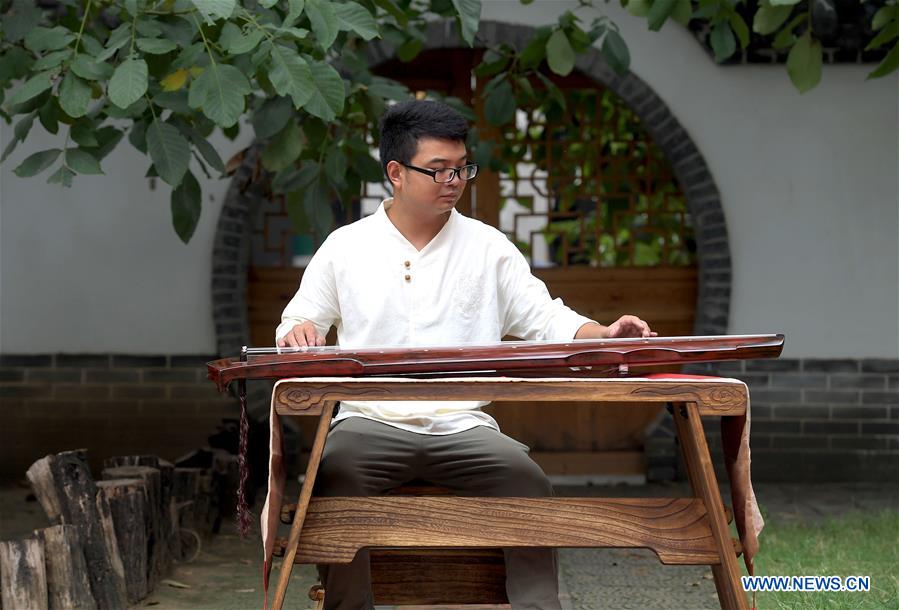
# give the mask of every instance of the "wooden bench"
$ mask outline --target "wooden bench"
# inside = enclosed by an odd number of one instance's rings
[[[377,603],[393,604],[456,603],[505,603],[501,547],[567,547],[650,548],[665,565],[711,565],[722,609],[748,609],[736,559],[741,551],[739,541],[730,540],[728,523],[700,418],[745,416],[748,398],[744,385],[721,381],[614,379],[438,379],[424,380],[362,378],[290,380],[277,383],[273,397],[273,412],[278,416],[320,417],[298,503],[281,506],[281,517],[292,523],[290,537],[276,541],[276,553],[284,557],[272,608],[282,608],[293,563],[349,563],[360,549],[372,546],[373,591]],[[685,498],[479,498],[448,496],[400,495],[359,498],[315,498],[311,496],[335,401],[352,400],[447,400],[627,402],[636,403],[671,403],[694,497]],[[465,561],[485,566],[482,576],[472,577]]]

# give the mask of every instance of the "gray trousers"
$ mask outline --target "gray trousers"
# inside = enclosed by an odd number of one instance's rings
[[[381,495],[413,479],[423,479],[464,496],[522,497],[544,497],[553,495],[551,484],[538,465],[528,457],[526,446],[484,425],[450,435],[428,435],[411,432],[361,417],[351,417],[338,423],[330,431],[316,479],[314,494],[320,496],[370,496]],[[555,549],[505,549],[507,595],[514,610],[559,610],[557,562]],[[373,608],[369,553],[363,549],[350,564],[319,565],[319,572],[325,588],[325,610],[369,610]]]

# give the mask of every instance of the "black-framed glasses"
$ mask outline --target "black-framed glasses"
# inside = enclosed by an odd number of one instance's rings
[[[467,181],[475,178],[478,172],[478,164],[467,164],[463,166],[454,168],[445,168],[434,170],[418,167],[400,162],[400,164],[409,169],[431,176],[435,183],[447,183],[452,181],[457,175],[462,180]]]

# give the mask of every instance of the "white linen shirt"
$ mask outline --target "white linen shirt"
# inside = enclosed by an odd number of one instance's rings
[[[501,231],[454,211],[438,234],[420,252],[402,235],[385,213],[393,202],[385,200],[372,215],[332,232],[315,254],[303,274],[299,290],[286,307],[275,335],[278,340],[296,325],[309,320],[323,336],[336,324],[339,347],[346,349],[376,346],[440,346],[496,342],[509,335],[528,340],[570,341],[582,325],[592,321],[574,312],[558,299],[552,300],[544,283],[532,275],[526,259]],[[462,401],[344,401],[334,422],[358,415],[410,431],[427,434],[453,434],[481,425],[499,429],[494,419],[479,409],[488,402]]]

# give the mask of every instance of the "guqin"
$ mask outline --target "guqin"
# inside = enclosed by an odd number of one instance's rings
[[[781,333],[758,335],[742,335],[575,340],[565,342],[507,341],[487,344],[434,347],[401,347],[393,346],[344,349],[336,347],[280,348],[244,348],[240,358],[225,358],[208,363],[208,377],[224,392],[233,381],[295,377],[460,374],[475,375],[516,374],[527,371],[558,374],[586,369],[594,376],[627,376],[633,367],[686,364],[700,362],[778,357],[783,349],[784,337]]]

